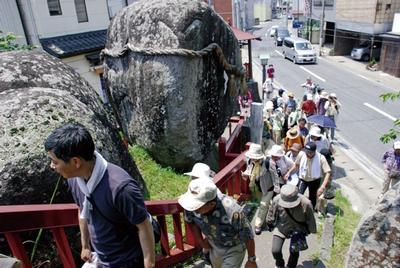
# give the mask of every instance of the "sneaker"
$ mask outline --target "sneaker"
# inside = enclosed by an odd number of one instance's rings
[[[262,231],[261,227],[255,227],[255,229],[254,230],[256,235],[260,235],[262,232]]]

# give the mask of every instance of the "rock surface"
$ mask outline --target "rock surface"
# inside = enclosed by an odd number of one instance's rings
[[[38,51],[31,52],[23,52],[2,53],[0,60],[0,198],[0,204],[7,204],[48,203],[59,175],[49,169],[49,159],[43,147],[43,142],[53,129],[67,122],[80,122],[88,128],[94,138],[97,150],[108,160],[121,166],[126,170],[143,185],[143,181],[133,161],[118,135],[117,131],[108,120],[109,116],[104,108],[95,90],[72,69],[60,61],[48,55]],[[56,201],[61,202],[70,201],[70,195],[63,184]]]
[[[146,148],[159,163],[181,169],[190,169],[193,163],[205,159],[209,153],[212,146],[223,132],[235,104],[235,99],[229,95],[225,88],[224,69],[218,62],[214,53],[209,54],[201,58],[196,58],[178,55],[145,55],[140,52],[128,52],[119,57],[105,56],[105,77],[113,98],[114,108],[119,116],[124,131],[132,140]],[[151,0],[133,3],[115,16],[110,25],[106,47],[110,50],[122,48],[128,43],[138,49],[185,49],[198,51],[215,42],[221,47],[228,62],[241,67],[241,61],[238,43],[228,25],[201,0]]]
[[[384,197],[376,206],[371,209],[363,216],[355,234],[347,257],[347,263],[346,267],[399,267],[400,261],[400,184],[398,184],[387,192]]]

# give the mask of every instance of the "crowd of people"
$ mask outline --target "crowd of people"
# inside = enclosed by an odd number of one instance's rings
[[[300,251],[307,249],[306,237],[311,233],[316,233],[316,222],[314,214],[318,207],[319,200],[333,198],[334,194],[330,186],[334,169],[332,143],[334,139],[334,127],[327,129],[323,126],[312,124],[309,119],[315,114],[336,118],[339,112],[340,105],[335,94],[312,88],[314,84],[308,78],[305,84],[306,91],[299,102],[293,94],[282,90],[277,90],[277,96],[264,100],[263,137],[261,144],[252,143],[246,153],[247,165],[242,177],[248,181],[253,195],[259,199],[258,210],[255,219],[254,228],[236,200],[221,192],[213,182],[213,173],[208,165],[201,163],[195,164],[190,172],[184,173],[191,178],[187,191],[179,197],[178,202],[184,209],[184,218],[196,240],[200,245],[214,268],[227,267],[241,267],[247,250],[246,268],[257,267],[254,235],[259,235],[266,230],[272,232],[272,252],[276,267],[297,267]],[[121,168],[106,161],[99,152],[95,151],[94,142],[88,130],[82,125],[76,123],[65,125],[54,130],[45,141],[44,146],[51,160],[50,167],[67,180],[74,199],[79,208],[79,223],[82,249],[81,257],[84,261],[91,262],[97,260],[95,267],[147,268],[155,267],[155,237],[154,220],[147,211],[141,191],[135,180]],[[387,176],[382,195],[392,186],[400,181],[400,141],[396,141],[392,149],[386,152],[382,160]],[[290,238],[290,255],[286,265],[282,253],[283,242]],[[308,196],[304,195],[308,188]],[[248,102],[249,98],[242,101]]]

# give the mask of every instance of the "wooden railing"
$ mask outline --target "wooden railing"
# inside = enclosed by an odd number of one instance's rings
[[[78,207],[74,204],[57,204],[55,205],[22,205],[0,206],[0,233],[4,234],[11,250],[14,256],[22,261],[25,268],[31,268],[32,266],[20,237],[20,233],[28,231],[37,230],[42,228],[51,231],[57,250],[59,258],[65,268],[76,268],[71,250],[64,228],[74,226],[78,226]],[[180,263],[193,255],[193,253],[199,249],[198,243],[193,236],[188,225],[183,222],[183,208],[178,204],[177,200],[162,200],[158,201],[146,201],[146,206],[150,214],[156,217],[160,224],[161,228],[161,252],[156,259],[156,267],[168,267]],[[241,172],[245,170],[245,158],[244,153],[235,153],[236,157],[221,169],[214,177],[214,181],[220,190],[240,200],[248,198],[250,193],[247,182],[242,179]],[[172,219],[174,242],[170,242],[166,217],[171,215]],[[231,136],[232,139],[238,139],[243,121],[239,119],[236,127]],[[230,159],[234,155],[230,151],[235,141],[233,140],[224,148],[229,148],[224,155],[219,155],[226,159]]]

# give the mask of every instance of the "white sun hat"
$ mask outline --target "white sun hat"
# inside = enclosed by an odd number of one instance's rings
[[[324,135],[320,133],[322,132],[321,131],[319,127],[312,127],[309,133],[310,136],[322,137]]]
[[[268,155],[279,157],[281,157],[285,154],[284,153],[282,146],[278,145],[273,145],[269,151],[268,150]]]
[[[397,142],[394,142],[393,148],[396,149],[394,150],[400,149],[400,141],[395,141]]]
[[[264,154],[263,154],[261,145],[254,143],[253,142],[250,146],[249,150],[245,153],[245,156],[251,159],[256,159],[256,160],[265,158],[264,157]]]
[[[205,177],[200,178],[195,180],[190,181],[187,192],[179,197],[178,202],[185,210],[190,211],[194,211],[200,208],[210,201],[216,198],[217,194],[217,187],[209,178]]]
[[[201,163],[196,163],[193,167],[191,171],[183,174],[194,177],[210,177],[211,172],[210,168],[207,164]]]

